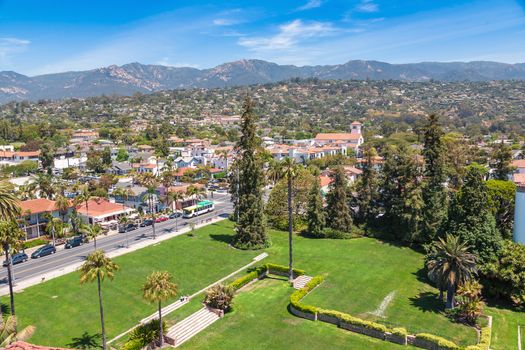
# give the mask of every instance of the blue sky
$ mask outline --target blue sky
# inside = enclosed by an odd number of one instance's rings
[[[352,59],[380,60],[395,63],[430,61],[456,61],[489,60],[513,63],[525,61],[525,1],[503,0],[462,1],[432,0],[328,0],[266,1],[104,0],[32,0],[0,0],[0,70],[10,70],[29,75],[88,69],[115,64],[119,65],[131,62],[207,68],[226,62],[246,58],[258,58],[282,64],[306,65],[343,63]]]

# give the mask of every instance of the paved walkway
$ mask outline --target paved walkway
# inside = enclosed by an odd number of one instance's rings
[[[293,279],[293,287],[296,289],[301,289],[313,278],[310,276],[304,275],[300,275],[302,276],[298,276],[294,281]]]

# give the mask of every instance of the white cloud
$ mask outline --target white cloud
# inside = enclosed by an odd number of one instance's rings
[[[356,10],[360,12],[364,12],[368,13],[375,12],[379,11],[379,7],[378,4],[374,3],[373,0],[363,0],[356,6]]]
[[[234,25],[238,23],[238,21],[231,19],[222,18],[218,18],[213,20],[213,24],[217,26],[229,26]]]
[[[309,0],[308,2],[296,9],[299,11],[302,11],[311,9],[321,7],[323,2],[322,0]]]
[[[323,22],[314,22],[304,23],[302,20],[298,19],[289,23],[279,26],[279,33],[273,36],[267,37],[246,37],[242,38],[237,42],[241,45],[247,48],[255,51],[284,50],[292,48],[302,41],[312,38],[326,36],[336,31],[336,30],[331,23]]]
[[[154,63],[164,66],[176,67],[181,68],[181,67],[186,68],[200,68],[200,66],[196,64],[187,63],[181,62],[172,62],[169,57],[162,57],[161,59]]]
[[[31,42],[28,40],[11,37],[0,37],[0,67],[3,65],[10,65],[12,56],[19,52],[23,52]]]

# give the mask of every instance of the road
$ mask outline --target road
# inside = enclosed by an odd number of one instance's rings
[[[84,260],[89,253],[93,251],[93,243],[92,242],[70,249],[63,249],[63,246],[57,247],[57,251],[55,254],[36,259],[30,259],[26,262],[14,265],[14,271],[15,281],[19,282],[33,277],[42,275],[44,273],[57,270],[78,262]],[[190,222],[201,223],[201,221],[215,217],[219,215],[224,215],[232,212],[232,205],[229,194],[219,194],[215,193],[212,200],[216,203],[214,211],[191,219],[178,218],[155,224],[156,232],[156,236],[174,232],[176,228],[176,220],[178,220],[178,229],[186,227]],[[97,239],[97,249],[102,249],[108,252],[127,246],[127,242],[131,246],[137,243],[152,239],[152,226],[141,227],[136,230],[126,233],[118,233],[107,236],[102,236]],[[7,283],[7,268],[2,268],[0,275],[0,288]]]

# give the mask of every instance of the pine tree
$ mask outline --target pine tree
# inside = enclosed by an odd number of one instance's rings
[[[368,227],[374,222],[378,212],[379,186],[378,172],[374,169],[372,161],[377,154],[375,149],[367,144],[363,148],[363,155],[364,161],[362,167],[363,172],[356,184],[356,191],[355,204],[359,209],[357,215],[357,221],[360,223],[365,223]]]
[[[496,222],[490,208],[488,190],[484,181],[486,170],[480,165],[474,163],[467,167],[467,172],[464,183],[452,202],[449,210],[447,222],[445,226],[445,232],[458,236],[472,247],[472,252],[476,253],[481,263],[486,263],[491,261],[496,258],[502,242],[501,236],[496,226]]]
[[[307,235],[314,237],[323,237],[324,229],[326,224],[323,209],[323,200],[321,194],[321,190],[320,185],[318,177],[314,182],[309,194],[307,213],[308,231]]]
[[[381,199],[380,200],[384,214],[382,218],[383,226],[388,229],[389,233],[404,241],[410,242],[419,241],[421,232],[423,201],[421,184],[419,180],[421,174],[414,154],[405,146],[387,148],[385,155],[385,162],[382,169]]]
[[[337,166],[334,170],[331,176],[333,181],[330,185],[329,193],[327,195],[327,205],[326,212],[329,225],[332,229],[344,232],[351,232],[352,226],[352,220],[347,195],[348,183],[347,185],[346,175],[342,166]]]
[[[500,145],[495,149],[493,154],[494,166],[494,178],[498,180],[508,180],[510,175],[513,171],[513,168],[511,164],[512,160],[512,155],[511,148],[509,147],[501,140]]]
[[[233,194],[235,194],[235,212],[238,216],[236,227],[236,233],[233,240],[233,245],[238,248],[243,249],[259,249],[269,246],[269,241],[266,232],[266,227],[263,201],[262,197],[264,182],[263,165],[260,156],[261,147],[260,140],[256,134],[256,117],[253,111],[253,104],[250,98],[246,97],[244,104],[244,110],[241,120],[241,137],[236,146],[237,159],[236,160],[236,165],[237,174],[235,174],[237,181],[235,188],[231,188]]]
[[[443,130],[439,124],[439,120],[438,116],[431,114],[428,118],[428,122],[424,129],[424,142],[423,155],[425,162],[424,171],[425,183],[423,192],[423,199],[424,203],[423,210],[423,233],[426,241],[432,241],[436,236],[438,231],[447,215],[447,197],[445,188],[443,184],[445,181],[445,168],[444,149],[442,143]]]

